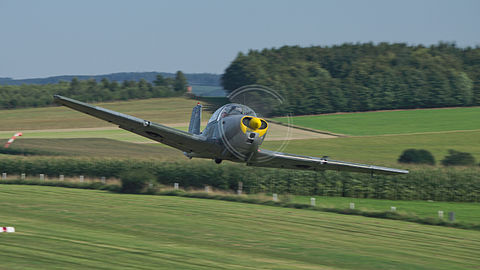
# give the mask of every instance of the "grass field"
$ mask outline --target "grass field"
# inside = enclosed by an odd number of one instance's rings
[[[1,110],[0,127],[0,131],[10,131],[57,129],[81,128],[102,127],[114,127],[109,123],[81,113],[65,107],[49,107],[45,108],[37,108],[6,110]],[[196,100],[184,98],[176,97],[174,98],[159,98],[143,100],[136,100],[119,102],[101,103],[96,103],[96,105],[163,124],[171,124],[182,123],[187,127],[190,119],[192,108],[197,104]],[[203,121],[209,121],[210,113],[206,111],[202,112]]]
[[[128,268],[141,269],[257,269],[261,268],[276,269],[472,269],[480,266],[480,234],[475,231],[423,225],[405,222],[319,212],[220,201],[159,196],[135,195],[122,195],[99,191],[27,186],[2,185],[0,192],[0,207],[2,226],[15,226],[17,232],[10,234],[0,233],[1,269],[124,269]]]
[[[329,139],[299,140],[290,140],[285,151],[298,154],[317,156],[321,156],[326,155],[333,159],[361,162],[373,163],[381,165],[397,165],[397,159],[405,149],[414,148],[425,149],[431,152],[437,161],[437,163],[445,157],[448,153],[448,148],[471,153],[475,157],[477,161],[480,161],[480,131],[467,131],[463,132],[451,132],[428,134],[411,134],[380,136],[348,137]],[[272,141],[268,142],[264,142],[263,146],[268,149],[278,147],[280,142]]]
[[[209,269],[213,268],[240,269],[470,269],[480,266],[480,232],[405,222],[303,210],[210,200],[160,196],[121,195],[100,191],[28,186],[0,185],[0,226],[15,226],[18,232],[14,234],[0,234],[0,269],[127,269]],[[396,162],[402,151],[409,148],[420,148],[430,150],[439,162],[452,149],[470,152],[480,161],[480,107],[407,111],[381,112],[295,117],[293,124],[356,136],[330,139],[298,139],[290,141],[285,152],[316,156],[327,155],[334,159],[414,169]],[[210,161],[187,160],[180,151],[124,131],[108,123],[63,107],[33,109],[1,110],[0,138],[8,139],[16,131],[24,131],[24,135],[10,147],[51,151],[63,156],[106,158],[152,159],[164,161],[206,162]],[[480,205],[473,203],[459,203],[357,199],[351,198],[317,197],[317,206],[345,208],[353,201],[357,209],[384,211],[395,205],[400,213],[414,214],[420,217],[437,217],[437,210],[444,210],[446,218],[449,211],[454,211],[459,222],[480,223]],[[97,104],[100,106],[178,128],[186,130],[195,100],[180,98],[168,98]],[[275,150],[283,141],[266,141],[262,147]],[[294,202],[309,203],[310,197],[292,196]],[[207,121],[211,113],[204,111],[202,121]]]
[[[305,116],[293,117],[293,124],[310,128],[357,136],[369,135],[398,134],[453,131],[464,130],[479,130],[480,107],[470,107],[467,108],[427,109],[422,110],[390,111]],[[64,107],[50,107],[46,108],[38,108],[7,110],[1,110],[0,131],[61,129],[78,128],[113,127],[108,123]],[[191,99],[177,97],[179,98],[160,98],[95,104],[103,107],[164,124],[182,124],[186,128],[190,118],[191,110],[197,101]],[[206,122],[210,116],[210,112],[203,111],[203,121]],[[287,121],[283,118],[274,118],[278,121]]]
[[[76,138],[105,138],[128,142],[143,143],[153,143],[154,141],[133,133],[121,129],[115,126],[111,125],[108,127],[86,128],[60,129],[28,130],[23,131],[22,139],[29,138],[55,139]],[[274,140],[284,140],[290,131],[290,138],[300,139],[315,138],[321,138],[326,137],[325,135],[299,129],[288,129],[288,127],[281,125],[271,124],[269,130],[267,141]],[[0,139],[8,140],[16,131],[0,131]],[[167,124],[167,125],[184,131],[188,131],[187,123],[182,123],[178,124]],[[203,127],[205,127],[206,123],[202,123]]]
[[[480,224],[480,204],[476,203],[445,202],[423,201],[410,201],[369,199],[338,197],[314,196],[288,196],[293,202],[306,204],[310,204],[310,198],[312,197],[316,198],[316,206],[332,208],[349,208],[349,203],[354,203],[356,209],[367,211],[390,211],[391,207],[393,206],[397,208],[397,212],[402,213],[415,215],[424,218],[438,218],[438,211],[444,211],[444,216],[445,220],[448,220],[448,212],[455,212],[456,221],[469,223]]]
[[[2,115],[0,119],[0,138],[8,139],[16,132],[23,131],[23,138],[106,138],[130,142],[144,143],[153,141],[120,129],[116,126],[82,113],[63,107],[7,110],[0,111]],[[128,102],[100,103],[96,105],[146,119],[182,130],[187,131],[192,109],[198,101],[186,98],[158,98],[157,99],[126,101]],[[267,140],[283,139],[287,134],[287,128],[283,126],[272,124]],[[323,135],[301,130],[294,130],[291,135],[296,138],[317,138]],[[204,128],[211,114],[207,109],[202,111],[202,128]]]
[[[449,148],[472,153],[478,162],[480,158],[480,131],[468,131],[464,132],[458,132],[431,134],[377,136],[351,137],[328,139],[290,140],[284,152],[315,156],[327,155],[334,159],[357,162],[369,163],[381,165],[398,166],[397,160],[403,150],[410,148],[419,148],[426,149],[432,152],[438,162],[446,156]],[[63,155],[71,156],[73,155],[91,157],[150,158],[164,160],[170,159],[183,160],[184,156],[177,150],[159,143],[147,143],[152,141],[128,132],[118,129],[110,130],[96,130],[80,132],[76,131],[64,131],[27,134],[12,144],[11,149],[33,149],[57,152]],[[281,145],[282,141],[265,141],[262,147],[268,149],[275,150]],[[141,144],[129,142],[146,142]],[[9,137],[5,135],[5,141]],[[49,138],[45,140],[42,136]]]
[[[480,130],[480,107],[467,107],[464,108],[424,109],[419,110],[387,111],[337,114],[292,117],[292,124],[305,127],[337,133],[356,136],[394,134],[422,133],[431,132],[439,132],[463,130]],[[275,120],[287,123],[287,118],[275,118]]]
[[[480,113],[480,107],[473,108],[459,108],[359,113],[294,117],[294,124],[299,125],[302,119],[312,121],[309,127],[344,133],[347,128],[353,135],[400,133],[413,132],[417,134],[382,135],[324,139],[299,139],[291,140],[285,152],[315,156],[327,155],[335,159],[392,166],[398,166],[396,161],[404,149],[419,148],[431,151],[438,162],[452,149],[472,153],[476,159],[480,161],[480,134],[478,117]],[[15,131],[24,131],[24,136],[11,146],[20,147],[25,146],[47,150],[51,147],[58,150],[57,142],[43,139],[78,139],[69,142],[78,143],[76,147],[66,145],[64,141],[59,141],[58,145],[73,151],[79,150],[86,155],[97,155],[99,143],[89,145],[88,141],[94,138],[103,138],[127,142],[148,143],[152,141],[132,133],[119,129],[108,123],[64,107],[9,110],[1,110],[0,127],[0,137],[6,141]],[[192,107],[196,104],[195,100],[183,98],[167,98],[98,104],[101,106],[186,130]],[[104,153],[111,151],[112,157],[131,155],[138,158],[138,149],[110,141],[104,141],[100,147]],[[276,151],[283,141],[267,141],[277,135],[272,130],[262,147]],[[161,158],[177,152],[169,147],[162,147],[158,144],[151,144]],[[209,113],[204,111],[203,120],[209,119]],[[474,129],[467,131],[457,131],[461,129]],[[24,144],[24,139],[32,139]],[[175,154],[174,158],[182,156]],[[122,154],[122,146],[125,150]]]

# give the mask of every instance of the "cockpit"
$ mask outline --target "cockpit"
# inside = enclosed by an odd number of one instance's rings
[[[213,114],[208,123],[215,122],[213,121],[218,121],[223,118],[228,116],[235,115],[245,115],[257,117],[255,113],[252,109],[247,106],[241,104],[231,103],[232,104],[227,104],[216,110]]]

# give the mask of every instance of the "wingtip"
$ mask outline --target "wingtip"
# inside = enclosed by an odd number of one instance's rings
[[[398,174],[396,175],[403,174],[409,174],[409,171],[407,170],[398,169],[394,169],[390,171],[392,174]]]
[[[409,174],[409,171],[407,170],[395,169],[397,170],[393,173],[396,174]]]

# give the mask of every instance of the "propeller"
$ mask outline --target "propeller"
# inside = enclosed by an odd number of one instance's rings
[[[269,149],[278,152],[283,151],[287,146],[291,136],[291,130],[290,126],[291,120],[290,114],[286,113],[280,114],[278,113],[285,110],[286,102],[282,96],[276,91],[267,87],[259,85],[249,85],[239,88],[231,92],[227,97],[230,102],[247,106],[256,112],[256,116],[249,115],[245,116],[241,119],[241,128],[246,137],[245,143],[250,145],[250,153],[246,154],[242,149],[237,149],[236,144],[228,139],[226,135],[221,137],[230,152],[240,159],[245,160],[249,160],[257,153],[259,145],[263,142],[263,138],[268,138],[268,132],[269,126],[268,119],[263,119],[274,114],[278,116],[287,118],[287,127],[279,129],[278,127],[272,131],[275,132],[275,140],[282,142],[274,149]]]

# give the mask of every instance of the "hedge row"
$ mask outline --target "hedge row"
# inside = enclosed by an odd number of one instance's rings
[[[176,183],[185,188],[202,188],[206,185],[219,189],[230,190],[237,190],[239,182],[243,182],[243,191],[249,193],[269,192],[282,194],[287,193],[301,195],[335,196],[400,200],[424,200],[449,201],[480,202],[480,170],[476,168],[419,168],[411,170],[411,174],[398,176],[389,176],[339,172],[332,171],[318,172],[267,169],[263,168],[253,168],[238,164],[229,163],[217,165],[212,162],[190,162],[168,163],[143,161],[103,159],[99,160],[52,158],[0,158],[0,173],[36,175],[45,174],[51,179],[61,174],[68,176],[75,176],[82,175],[90,177],[120,177],[122,173],[134,170],[143,170],[154,176],[159,184],[170,185]]]

